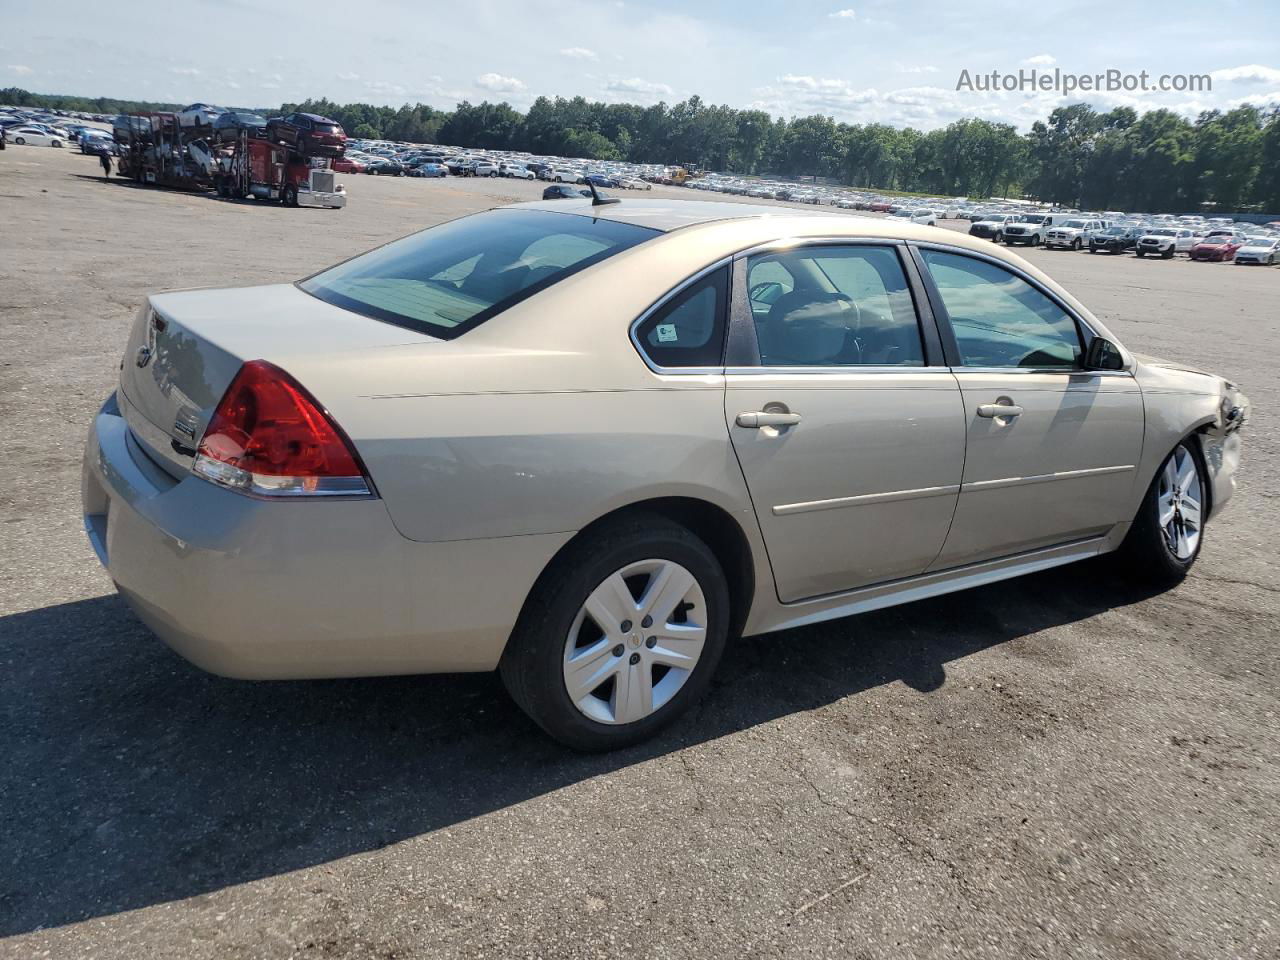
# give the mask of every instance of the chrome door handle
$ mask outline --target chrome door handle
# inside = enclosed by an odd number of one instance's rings
[[[1024,411],[1022,406],[1010,403],[993,403],[980,405],[976,410],[979,417],[991,419],[998,418],[1013,418],[1021,415]]]
[[[801,415],[797,413],[785,413],[762,411],[755,412],[742,412],[737,415],[736,422],[738,426],[751,428],[794,426],[800,423],[802,419]]]

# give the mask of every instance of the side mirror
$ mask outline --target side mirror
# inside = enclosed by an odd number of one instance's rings
[[[1119,349],[1114,343],[1100,336],[1095,336],[1089,345],[1085,360],[1085,368],[1089,370],[1120,370],[1124,368],[1124,361]]]

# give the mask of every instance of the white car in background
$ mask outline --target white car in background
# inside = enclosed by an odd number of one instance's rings
[[[892,215],[887,219],[898,221],[908,222],[920,225],[936,226],[937,215],[935,210],[922,208],[913,210],[902,210]]]
[[[1188,252],[1198,240],[1190,229],[1173,227],[1160,227],[1151,230],[1139,237],[1134,247],[1137,257],[1142,258],[1147,255],[1158,255],[1166,259],[1172,258],[1176,253]]]
[[[561,168],[556,168],[552,173],[551,179],[560,183],[584,183],[585,179],[581,173],[574,171]]]
[[[535,174],[526,167],[522,165],[505,162],[499,165],[499,175],[506,177],[531,180],[535,179]]]
[[[1247,240],[1245,244],[1236,251],[1235,260],[1236,264],[1248,263],[1246,264],[1274,265],[1280,256],[1280,239],[1260,237],[1252,237]]]
[[[17,145],[31,145],[57,147],[63,147],[63,138],[48,132],[43,129],[32,126],[22,126],[9,129],[6,133],[7,138]]]
[[[1087,244],[1091,236],[1101,233],[1109,225],[1105,220],[1091,219],[1069,218],[1045,233],[1044,244],[1046,248],[1060,247],[1078,251]]]
[[[180,126],[185,127],[193,127],[206,126],[211,127],[216,118],[227,111],[222,108],[203,103],[194,103],[182,109],[177,115]]]
[[[471,174],[478,177],[495,177],[499,175],[499,166],[497,162],[487,158],[478,158],[475,163]]]
[[[1010,245],[1024,244],[1030,246],[1036,246],[1044,243],[1047,232],[1067,218],[1060,214],[1036,214],[1019,215],[1015,221],[1005,225],[1002,236],[1005,242]]]

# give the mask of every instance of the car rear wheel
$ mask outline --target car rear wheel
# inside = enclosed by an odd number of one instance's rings
[[[1199,554],[1206,508],[1203,462],[1194,439],[1188,439],[1177,446],[1164,462],[1154,478],[1120,552],[1125,561],[1124,568],[1133,578],[1164,586],[1174,586],[1186,576]]]
[[[644,740],[672,721],[703,693],[724,649],[729,624],[729,596],[724,574],[712,551],[688,530],[657,515],[640,515],[608,527],[576,544],[554,562],[533,590],[500,663],[501,678],[516,703],[552,737],[575,750],[590,751],[612,750]]]
[[[61,148],[63,145],[60,140],[55,139],[51,141],[51,146],[55,148]]]
[[[14,142],[18,145],[25,145],[25,139],[20,136],[16,136]]]
[[[1082,244],[1080,238],[1077,237],[1072,243],[1071,249],[1074,251],[1080,251]]]

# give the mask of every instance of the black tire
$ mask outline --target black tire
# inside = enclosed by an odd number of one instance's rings
[[[1193,436],[1180,443],[1162,462],[1145,495],[1131,528],[1117,553],[1121,570],[1131,579],[1141,583],[1164,588],[1174,587],[1183,580],[1197,559],[1203,544],[1203,514],[1208,508],[1207,472],[1199,444]],[[1201,534],[1191,555],[1183,560],[1176,555],[1159,523],[1159,493],[1162,475],[1170,460],[1174,458],[1179,449],[1185,449],[1192,457],[1198,473],[1200,486],[1200,502],[1202,507]]]
[[[25,139],[21,136],[15,136],[15,141],[14,139],[15,144],[20,145],[25,145]]]
[[[550,736],[570,748],[585,752],[599,752],[625,747],[647,739],[674,720],[703,694],[724,650],[730,618],[730,600],[724,573],[710,548],[687,529],[658,515],[640,514],[609,525],[577,543],[554,561],[534,587],[504,652],[498,671],[513,700]],[[562,675],[566,641],[580,609],[591,592],[609,576],[630,564],[647,559],[674,560],[695,576],[707,605],[707,636],[699,660],[685,682],[667,703],[645,718],[625,725],[612,725],[588,718],[571,700]]]
[[[1096,254],[1098,252],[1097,248],[1093,245],[1091,244],[1089,248],[1089,252],[1092,254]]]
[[[1168,249],[1170,250],[1163,251],[1161,255],[1163,259],[1170,259],[1174,256],[1174,252],[1172,248]]]
[[[1081,248],[1082,244],[1081,240],[1077,236],[1074,240],[1072,244],[1071,249],[1078,252]]]
[[[1139,249],[1135,251],[1137,258],[1143,258],[1144,256],[1144,251]]]
[[[283,188],[281,196],[282,202],[286,207],[298,207],[298,196],[297,189],[293,184],[288,184]]]

